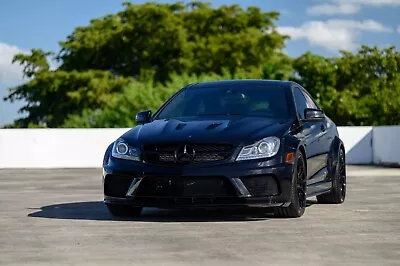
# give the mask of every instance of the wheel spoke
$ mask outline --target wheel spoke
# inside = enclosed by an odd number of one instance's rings
[[[298,172],[298,177],[302,177],[303,175],[303,171],[302,167],[299,167]]]
[[[346,194],[346,179],[345,164],[343,154],[341,154],[339,161],[339,171],[338,176],[339,174],[339,179],[340,193],[342,198],[344,198]]]
[[[306,182],[305,173],[303,168],[301,164],[300,163],[297,167],[297,192],[299,207],[301,208],[305,208],[306,206]]]

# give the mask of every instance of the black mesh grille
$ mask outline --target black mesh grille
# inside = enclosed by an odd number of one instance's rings
[[[104,188],[104,193],[106,196],[115,197],[125,197],[128,190],[133,180],[133,177],[126,176],[112,175],[107,175],[105,179]]]
[[[243,183],[246,187],[252,196],[272,196],[277,195],[279,194],[279,190],[278,185],[276,181],[273,176],[269,175],[259,175],[257,176],[252,176],[242,177],[241,179]]]
[[[233,146],[228,144],[186,144],[181,144],[152,145],[147,145],[143,147],[143,153],[145,162],[153,164],[169,165],[173,165],[182,164],[175,157],[175,153],[181,148],[186,145],[191,151],[194,151],[194,157],[191,161],[186,161],[185,164],[201,163],[206,162],[212,162],[224,160],[228,158],[232,154],[233,150]]]
[[[144,178],[139,187],[136,196],[139,197],[174,197],[178,198],[185,197],[217,197],[234,196],[236,192],[230,182],[223,177],[190,177],[186,176],[176,177],[170,177],[148,176]]]

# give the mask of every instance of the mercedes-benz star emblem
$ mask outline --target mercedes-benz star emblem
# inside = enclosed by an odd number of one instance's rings
[[[192,162],[194,159],[195,155],[195,151],[193,147],[186,145],[185,145],[178,147],[175,151],[175,161],[179,163],[183,163],[183,164]]]

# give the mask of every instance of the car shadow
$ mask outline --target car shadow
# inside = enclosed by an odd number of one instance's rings
[[[84,220],[111,221],[129,221],[152,222],[225,222],[229,221],[233,222],[254,221],[263,221],[271,219],[276,219],[270,209],[260,208],[221,209],[203,210],[205,209],[168,209],[144,208],[140,217],[133,217],[121,218],[112,216],[108,211],[105,205],[102,201],[89,201],[87,202],[75,202],[58,204],[43,206],[39,208],[27,208],[35,211],[29,214],[28,217],[55,219]]]

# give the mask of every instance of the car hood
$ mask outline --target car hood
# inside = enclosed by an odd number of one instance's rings
[[[187,121],[183,121],[175,119],[163,120],[156,120],[146,124],[137,126],[125,133],[122,137],[127,142],[132,145],[140,145],[171,142],[223,142],[235,144],[248,144],[268,136],[274,136],[281,137],[290,127],[292,121],[282,121],[257,117],[225,117],[220,119],[207,119]]]

